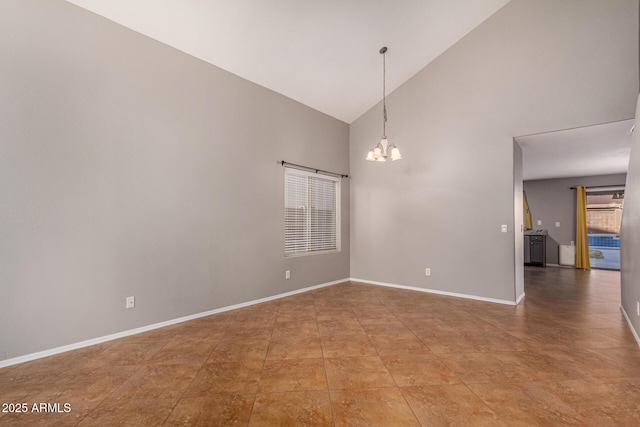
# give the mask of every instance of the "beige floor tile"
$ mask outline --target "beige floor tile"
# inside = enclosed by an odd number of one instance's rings
[[[318,320],[318,329],[321,336],[336,335],[353,335],[365,332],[360,323],[360,322],[354,319],[335,319],[331,320]]]
[[[394,387],[390,388],[362,389],[358,390],[331,390],[331,402],[334,413],[336,426],[419,426],[417,419],[399,389]]]
[[[494,411],[500,419],[509,425],[522,426],[526,425],[537,426],[549,425],[568,426],[585,426],[589,425],[588,419],[560,400],[554,395],[544,390],[541,386],[531,382],[517,382],[513,381],[506,383],[495,383],[471,384],[467,386]]]
[[[459,353],[455,354],[444,354],[438,355],[439,359],[449,368],[454,372],[457,377],[467,384],[478,383],[498,383],[526,379],[520,374],[521,370],[519,366],[505,363],[491,353]]]
[[[379,355],[409,355],[429,353],[432,351],[418,338],[413,333],[399,333],[392,335],[370,335],[371,342],[372,342]]]
[[[270,338],[265,336],[254,336],[252,337],[238,337],[224,338],[220,340],[208,358],[206,363],[216,363],[221,361],[244,360],[254,360],[263,361],[266,357],[270,342]]]
[[[270,343],[267,356],[267,359],[289,359],[312,358],[319,358],[323,356],[321,342],[319,336],[310,336],[305,338],[289,337],[273,337]]]
[[[186,398],[179,401],[164,425],[174,427],[181,426],[204,427],[215,426],[244,425],[248,424],[255,397],[253,394],[243,395],[229,395],[221,394],[209,397],[191,398]]]
[[[532,381],[556,381],[572,379],[584,378],[584,374],[579,371],[572,363],[562,363],[558,360],[541,352],[532,351],[502,352],[495,352],[491,354],[505,365],[506,365],[508,370],[517,370],[520,375]]]
[[[640,426],[640,378],[629,379],[623,378],[600,380],[591,379],[563,381],[559,382],[547,382],[540,386],[586,418],[593,426]]]
[[[333,426],[329,396],[327,391],[303,391],[299,392],[292,392],[261,394],[257,395],[249,425],[252,427],[263,426]]]
[[[374,357],[325,358],[325,366],[330,389],[348,389],[363,388],[386,387],[393,387],[396,385],[389,372],[380,358]]]
[[[454,372],[438,359],[435,355],[427,354],[416,354],[412,355],[404,355],[382,356],[382,360],[399,387],[423,385],[453,384],[460,383],[460,379],[456,376]]]
[[[363,333],[353,335],[327,335],[321,337],[322,350],[324,357],[352,357],[377,356],[378,354],[369,337]]]
[[[140,369],[110,395],[111,398],[135,399],[175,399],[180,398],[189,385],[191,384],[202,365],[200,364],[194,365],[172,364],[164,365],[155,364],[145,366]]]
[[[322,358],[314,359],[298,359],[276,360],[268,360],[263,367],[258,392],[263,393],[315,390],[327,390],[327,381],[324,366],[324,362]]]
[[[204,364],[184,393],[184,397],[206,397],[215,394],[242,394],[255,393],[257,390],[264,361],[260,360],[243,359],[239,360],[227,361]]]
[[[495,413],[464,384],[457,384],[453,385],[439,385],[416,387],[402,388],[402,392],[420,422],[424,426],[507,426]]]
[[[194,336],[190,335],[172,339],[154,354],[147,362],[153,364],[153,363],[164,364],[202,364],[207,360],[219,342],[219,338],[201,338],[196,331]]]
[[[104,401],[77,425],[80,427],[97,426],[97,427],[110,426],[123,426],[127,425],[134,426],[140,426],[161,425],[169,416],[178,401],[171,399],[113,399],[109,398]]]

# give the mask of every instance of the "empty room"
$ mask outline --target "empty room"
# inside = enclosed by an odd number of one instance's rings
[[[639,426],[640,417],[640,136],[634,124],[639,101],[639,0],[355,0],[351,1],[3,0],[0,9],[0,426],[214,425],[519,426],[530,425]],[[608,254],[616,254],[616,268],[599,268]],[[607,211],[617,219],[608,226]]]

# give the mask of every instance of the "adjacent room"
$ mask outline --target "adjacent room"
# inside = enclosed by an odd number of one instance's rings
[[[299,1],[4,0],[0,22],[0,425],[640,425],[640,141],[634,124],[638,109],[640,8],[639,0],[513,0]]]
[[[634,126],[634,120],[623,120],[615,122],[519,137],[514,138],[523,151],[523,186],[529,223],[525,224],[525,247],[538,244],[534,241],[526,242],[527,236],[536,236],[544,256],[531,262],[525,250],[525,263],[541,265],[564,266],[575,266],[577,213],[581,210],[577,208],[577,187],[585,187],[585,211],[580,214],[585,218],[587,235],[584,241],[588,246],[590,267],[603,269],[620,270],[620,235],[624,205],[625,186]]]

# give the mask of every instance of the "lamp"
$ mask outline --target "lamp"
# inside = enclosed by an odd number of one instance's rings
[[[381,141],[373,148],[367,154],[366,160],[371,161],[385,162],[388,157],[390,157],[392,161],[398,160],[402,158],[400,151],[396,145],[388,141],[386,134],[387,111],[386,108],[386,58],[385,54],[387,51],[387,47],[382,47],[379,52],[379,53],[383,55],[383,133]]]

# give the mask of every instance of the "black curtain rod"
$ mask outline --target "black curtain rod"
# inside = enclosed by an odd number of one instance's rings
[[[312,171],[316,173],[320,173],[328,175],[333,176],[344,178],[348,178],[350,176],[348,175],[342,174],[323,170],[310,167],[287,162],[283,160],[278,162],[279,163],[283,166],[291,166],[291,167],[303,170]]]
[[[609,185],[593,186],[585,186],[585,189],[601,188],[618,187],[625,187],[625,184],[613,184]],[[570,189],[576,189],[577,187],[573,186],[575,187],[570,187]]]

